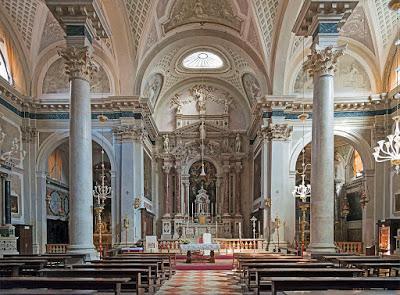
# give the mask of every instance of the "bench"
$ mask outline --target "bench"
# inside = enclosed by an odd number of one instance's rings
[[[21,275],[37,275],[37,271],[42,268],[46,267],[48,263],[48,261],[43,259],[27,259],[29,260],[21,259],[17,259],[11,258],[13,259],[7,259],[4,258],[0,259],[0,266],[3,264],[10,264],[12,263],[23,264],[19,266],[18,274]]]
[[[130,281],[130,278],[123,277],[115,278],[90,278],[78,277],[70,278],[66,277],[62,278],[58,277],[57,278],[51,277],[0,277],[0,288],[2,291],[6,289],[24,288],[33,289],[43,288],[56,289],[91,290],[95,290],[104,292],[112,290],[117,295],[121,294],[121,285]]]
[[[1,290],[1,294],[4,295],[69,295],[73,294],[76,295],[97,294],[97,290],[84,290],[52,289],[45,288],[41,289],[27,289],[19,288],[17,289]]]
[[[148,288],[149,293],[153,293],[153,284],[151,278],[151,268],[145,269],[145,265],[143,268],[128,268],[121,270],[122,269],[101,268],[79,269],[56,269],[52,268],[48,269],[41,269],[39,272],[41,276],[52,277],[71,277],[78,278],[82,277],[93,278],[117,278],[123,274],[125,277],[129,277],[130,281],[122,285],[122,288],[127,289],[135,289],[137,294],[144,294],[145,288]],[[142,278],[147,277],[147,285],[142,284]]]
[[[278,292],[288,291],[331,290],[341,290],[364,289],[379,289],[400,290],[400,278],[396,277],[381,278],[377,277],[356,277],[358,278],[350,277],[311,277],[313,278],[305,277],[270,277],[271,284],[272,295],[278,294]]]
[[[363,274],[363,270],[352,268],[353,269],[333,268],[264,268],[260,269],[252,268],[248,270],[249,272],[249,276],[256,278],[254,282],[249,281],[249,287],[255,289],[258,294],[261,288],[269,290],[272,287],[270,277],[349,277],[360,276]]]

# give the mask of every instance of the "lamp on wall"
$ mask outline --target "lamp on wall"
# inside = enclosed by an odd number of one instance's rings
[[[400,174],[400,116],[397,114],[397,115],[393,117],[394,123],[394,133],[387,136],[385,140],[378,141],[373,153],[374,157],[377,162],[383,162],[390,161],[392,166],[397,174]],[[396,81],[397,81],[395,89],[397,89],[400,84],[399,77],[399,59],[397,55],[400,45],[400,34],[395,42],[396,50],[394,55],[397,61],[396,72]],[[389,8],[397,12],[397,23],[399,28],[400,0],[392,0],[389,4]],[[395,99],[400,99],[400,93],[398,92],[392,97]],[[397,106],[397,113],[398,113],[398,104]]]

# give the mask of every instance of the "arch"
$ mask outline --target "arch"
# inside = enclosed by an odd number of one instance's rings
[[[162,50],[168,46],[183,39],[190,38],[194,36],[199,37],[215,37],[233,43],[249,56],[256,66],[258,71],[263,74],[266,81],[266,93],[271,93],[271,81],[264,65],[264,62],[254,50],[243,40],[239,37],[225,31],[220,31],[216,29],[189,29],[183,31],[177,32],[166,37],[149,51],[146,55],[143,56],[139,64],[134,89],[134,93],[138,95],[140,94],[141,85],[143,84],[142,80],[144,79],[147,70],[151,63]]]
[[[198,155],[187,161],[185,167],[184,165],[183,173],[187,175],[189,174],[189,171],[192,165],[196,162],[202,159],[200,155]],[[203,159],[213,164],[217,171],[217,176],[220,176],[222,171],[222,169],[220,163],[212,157],[206,156],[204,156]]]
[[[339,127],[335,127],[334,131],[334,135],[342,137],[346,141],[356,149],[359,153],[361,157],[363,164],[364,170],[370,170],[374,169],[374,163],[368,142],[357,134],[348,130]],[[299,156],[304,147],[310,143],[311,143],[312,132],[307,132],[304,136],[304,146],[303,143],[303,138],[300,138],[294,146],[292,150],[289,162],[289,167],[290,171],[295,171],[296,163]]]
[[[37,171],[45,171],[48,158],[53,151],[61,144],[67,140],[69,136],[69,130],[61,133],[55,133],[46,138],[40,147],[36,161],[36,165]],[[112,145],[107,139],[97,132],[92,132],[92,140],[94,141],[102,147],[106,153],[110,161],[111,167],[111,171],[117,171],[117,165],[116,163]]]

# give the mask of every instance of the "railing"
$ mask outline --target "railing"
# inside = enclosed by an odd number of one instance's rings
[[[179,253],[180,251],[180,247],[181,241],[179,240],[159,240],[158,243],[159,251],[162,252],[175,253]]]
[[[262,239],[235,239],[215,238],[214,242],[219,244],[222,251],[223,250],[253,250],[262,251],[266,249],[266,241]]]
[[[62,254],[66,253],[67,248],[68,244],[46,244],[46,253],[51,254]]]
[[[336,244],[339,253],[347,253],[362,254],[363,252],[363,246],[362,242],[336,242]]]

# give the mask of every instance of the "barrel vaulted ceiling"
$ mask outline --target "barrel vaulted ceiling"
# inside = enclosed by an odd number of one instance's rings
[[[111,27],[112,35],[111,40],[98,44],[98,48],[105,48],[108,52],[101,54],[109,57],[110,68],[115,67],[114,71],[119,84],[120,94],[135,94],[135,80],[143,63],[150,63],[148,55],[174,34],[195,29],[206,29],[224,32],[244,41],[249,50],[260,58],[271,85],[269,93],[283,93],[284,86],[277,82],[284,79],[286,68],[290,69],[290,65],[302,51],[302,40],[291,33],[293,23],[302,4],[300,0],[222,0],[217,2],[212,0],[100,0]],[[40,58],[48,51],[63,43],[63,31],[47,8],[44,0],[0,0],[0,29],[9,32],[27,65],[26,75],[35,81],[33,76],[39,72]],[[362,52],[358,54],[367,59],[372,68],[378,72],[379,79],[384,80],[384,69],[393,57],[393,42],[396,31],[396,14],[387,8],[389,0],[360,0],[359,4],[347,23],[342,29],[341,35],[344,41],[351,42]],[[241,26],[235,28],[234,20],[231,25],[221,19],[222,25],[209,20],[206,12],[204,16],[206,21],[183,15],[188,4],[202,3],[203,7],[219,3],[223,16],[233,17]],[[170,14],[175,9],[182,9],[182,15]],[[121,81],[123,76],[133,77],[127,82]],[[196,23],[205,23],[204,27],[196,27]],[[121,70],[124,66],[131,70]],[[171,16],[175,17],[173,25]],[[129,44],[125,46],[126,39]],[[185,21],[181,20],[188,17]]]

